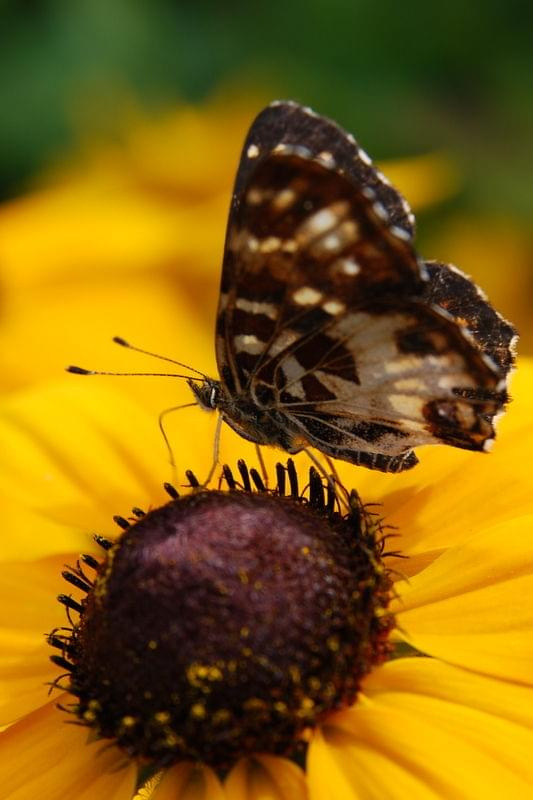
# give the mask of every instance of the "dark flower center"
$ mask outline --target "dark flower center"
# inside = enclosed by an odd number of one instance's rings
[[[294,753],[305,731],[332,710],[354,703],[362,676],[385,657],[392,618],[386,612],[390,582],[379,560],[379,534],[355,499],[347,516],[314,508],[302,498],[281,497],[270,493],[198,491],[148,513],[128,528],[109,550],[91,591],[82,603],[79,622],[75,624],[64,655],[69,665],[70,691],[78,697],[77,715],[104,737],[112,737],[131,755],[160,765],[194,758],[224,770],[244,754],[255,752]]]

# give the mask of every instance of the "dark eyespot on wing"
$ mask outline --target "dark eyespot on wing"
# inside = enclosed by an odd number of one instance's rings
[[[436,400],[426,403],[423,409],[423,413],[428,423],[428,429],[436,439],[444,443],[465,449],[474,450],[483,450],[486,441],[492,437],[494,432],[490,420],[481,415],[476,413],[471,403],[465,400],[459,399],[455,401],[451,399]]]

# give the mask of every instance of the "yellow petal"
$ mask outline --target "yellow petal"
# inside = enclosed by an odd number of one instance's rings
[[[43,559],[28,563],[7,562],[2,565],[2,580],[0,584],[0,628],[5,631],[11,630],[26,634],[30,637],[42,637],[53,625],[62,624],[63,612],[56,598],[58,594],[68,588],[68,593],[77,597],[81,593],[73,587],[68,587],[61,577],[61,573],[67,560],[73,557],[69,555],[62,555]]]
[[[0,724],[6,724],[39,707],[48,701],[49,685],[63,670],[50,662],[50,657],[53,653],[60,654],[46,643],[45,636],[55,627],[67,624],[64,608],[57,601],[57,595],[64,591],[78,599],[82,593],[73,587],[68,587],[60,576],[66,562],[75,563],[75,556],[56,556],[28,563],[5,562],[2,566],[2,581],[0,585]]]
[[[90,280],[81,276],[76,279],[75,273],[61,283],[54,282],[9,295],[4,300],[9,311],[0,324],[0,382],[5,389],[22,388],[38,380],[59,380],[68,364],[78,364],[88,368],[121,372],[143,372],[184,373],[182,368],[139,354],[135,354],[113,344],[112,337],[118,335],[147,350],[176,359],[204,371],[214,371],[214,353],[212,325],[200,325],[193,305],[176,288],[176,280],[155,274],[144,274],[126,279],[110,277]],[[71,375],[69,381],[96,381],[118,386],[145,403],[155,414],[164,408],[192,399],[184,380],[170,378],[116,377],[81,378]],[[213,285],[212,316],[216,305],[216,289]]]
[[[533,767],[530,756],[533,745],[533,733],[530,728],[490,712],[497,707],[498,681],[493,682],[492,710],[468,706],[468,697],[476,691],[472,683],[465,692],[462,671],[439,664],[423,682],[420,677],[427,662],[410,659],[415,666],[411,691],[406,671],[401,689],[388,690],[387,667],[383,669],[382,685],[361,699],[358,705],[329,719],[318,736],[311,742],[308,763],[308,779],[312,800],[379,798],[450,798],[496,800],[504,796],[529,798],[533,777]],[[429,678],[436,684],[443,682],[443,688],[428,689]],[[480,679],[478,687],[480,693],[487,689],[486,679]],[[530,691],[524,690],[522,700],[531,704]],[[334,788],[326,793],[329,780]],[[334,794],[338,784],[341,792]]]
[[[86,551],[89,546],[87,534],[72,526],[56,523],[23,504],[17,499],[4,493],[0,493],[0,505],[2,509],[2,524],[0,532],[0,562],[15,560],[31,560],[55,553],[62,553],[71,551],[75,554]]]
[[[419,650],[447,661],[489,674],[528,683],[533,680],[533,607],[529,600],[533,595],[533,553],[531,547],[531,535],[533,531],[533,514],[491,527],[462,544],[447,550],[426,569],[406,582],[397,583],[399,596],[393,605],[402,635]]]
[[[476,709],[497,718],[505,719],[533,731],[533,703],[532,690],[528,687],[518,684],[480,675],[433,659],[423,658],[402,658],[388,663],[368,675],[364,683],[364,693],[369,697],[385,700],[387,696],[395,696],[401,694],[416,694],[422,697],[436,698],[472,709]]]
[[[38,648],[34,648],[29,654],[27,659],[23,660],[10,662],[3,658],[0,663],[0,726],[4,726],[17,720],[39,708],[49,700],[49,693],[50,685],[60,674],[62,670],[50,662],[49,657],[53,652],[50,647],[44,643]],[[9,652],[13,644],[12,639],[1,636],[0,641],[1,652]]]
[[[128,515],[132,506],[148,507],[169,500],[161,484],[173,479],[164,444],[155,419],[128,398],[98,383],[66,382],[16,396],[4,404],[0,421],[0,435],[4,446],[0,455],[0,487],[11,496],[55,522],[105,534],[116,530],[110,521],[113,514]],[[211,462],[210,445],[199,446],[196,430],[185,427],[181,430],[175,451],[182,477],[184,468],[190,466],[206,472]]]
[[[257,754],[252,757],[239,761],[229,774],[225,783],[227,795],[230,800],[303,800],[307,797],[306,782],[304,774],[294,763],[279,757],[263,754]]]
[[[99,797],[108,800],[129,800],[133,794],[136,780],[136,768],[116,747],[106,747],[103,741],[87,744],[88,733],[86,728],[66,723],[67,715],[55,708],[55,700],[14,725],[0,735],[0,798],[12,800],[28,800],[32,798],[42,798],[48,800],[65,800],[70,797],[79,800],[94,800]]]
[[[362,742],[354,743],[350,737],[330,729],[318,732],[314,738],[309,752],[307,769],[310,800],[379,800],[383,798],[390,800],[438,800],[439,796],[435,790],[417,777],[415,773],[399,761],[397,762]]]
[[[157,784],[152,794],[149,795],[150,800],[226,800],[226,795],[219,780],[213,771],[208,766],[187,762],[179,764],[164,772],[162,778]]]

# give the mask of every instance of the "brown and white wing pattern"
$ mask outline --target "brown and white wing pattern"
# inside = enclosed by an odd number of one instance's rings
[[[314,328],[328,314],[312,299],[318,297],[323,287],[330,295],[334,284],[349,305],[387,293],[413,294],[422,291],[425,268],[421,266],[412,246],[413,218],[404,200],[371,165],[369,157],[337,125],[293,103],[281,103],[266,108],[255,121],[244,145],[230,211],[224,256],[217,327],[217,357],[220,373],[232,391],[242,391],[265,352],[261,345],[275,332],[283,330],[297,312],[300,327]]]
[[[464,275],[444,265],[420,262],[412,246],[413,218],[405,202],[376,169],[354,140],[333,123],[293,103],[279,103],[265,109],[255,121],[245,142],[228,224],[217,326],[217,357],[225,401],[223,413],[228,422],[257,442],[275,444],[293,452],[310,445],[333,457],[385,471],[400,471],[418,463],[412,449],[421,444],[444,443],[467,449],[484,450],[494,435],[492,420],[506,402],[505,377],[512,363],[511,341],[515,333]]]

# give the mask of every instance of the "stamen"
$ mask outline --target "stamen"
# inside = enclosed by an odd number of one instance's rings
[[[198,488],[200,485],[200,483],[196,476],[192,470],[186,470],[185,474],[189,483],[191,488]]]
[[[240,459],[237,464],[239,472],[241,476],[244,491],[252,493],[252,488],[248,468],[244,460]]]
[[[70,673],[72,673],[74,669],[74,665],[69,662],[64,658],[60,656],[53,655],[49,657],[51,662]]]
[[[57,599],[60,603],[66,606],[66,608],[75,611],[80,614],[81,614],[83,610],[83,606],[76,602],[72,597],[68,595],[60,594]]]
[[[290,491],[290,496],[294,498],[298,498],[300,493],[299,492],[298,477],[294,463],[293,459],[287,459],[287,471],[289,479]]]
[[[286,472],[285,468],[282,464],[278,462],[275,467],[276,471],[276,491],[279,496],[285,496],[286,476]]]
[[[107,551],[113,546],[113,542],[106,538],[96,533],[93,538],[97,544]]]
[[[87,593],[91,590],[92,584],[86,583],[82,580],[76,575],[69,571],[65,570],[61,573],[64,580],[69,583]]]
[[[170,497],[175,500],[179,498],[179,493],[175,487],[171,484],[167,482],[166,481],[163,485],[163,486],[165,490]]]
[[[234,478],[233,474],[230,468],[227,464],[223,464],[222,473],[228,487],[232,491],[237,490],[237,485]]]
[[[100,562],[90,554],[82,554],[81,559],[88,566],[95,570],[100,566]]]
[[[256,488],[259,492],[263,492],[267,490],[259,473],[255,468],[250,468],[250,476]]]

